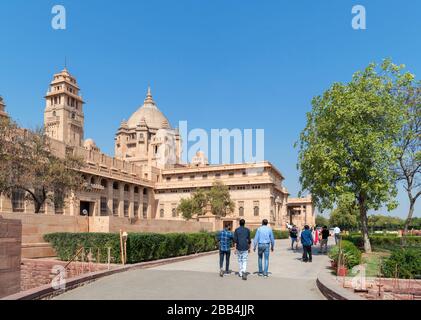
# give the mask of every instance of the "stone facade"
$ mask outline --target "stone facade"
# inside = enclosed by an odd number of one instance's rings
[[[5,219],[0,215],[0,298],[16,293],[20,291],[21,271],[21,249],[22,225],[20,220],[13,220]]]
[[[47,203],[42,210],[34,219],[42,219],[36,227],[28,216],[34,212],[33,203],[25,201],[24,194],[18,193],[12,195],[11,199],[0,195],[0,212],[10,212],[23,214],[22,219],[24,226],[24,243],[42,243],[41,237],[43,233],[56,231],[59,225],[64,227],[59,230],[78,230],[89,231],[98,230],[117,231],[116,225],[132,230],[175,231],[179,230],[218,229],[225,225],[236,227],[241,218],[246,219],[248,227],[255,228],[261,224],[262,219],[266,218],[274,229],[285,229],[287,224],[291,222],[301,227],[305,224],[314,225],[315,217],[311,197],[295,199],[289,198],[289,193],[283,185],[284,177],[274,165],[269,162],[210,165],[202,151],[189,163],[181,163],[181,138],[177,130],[172,128],[168,120],[158,108],[149,88],[144,103],[127,121],[122,123],[116,134],[115,143],[115,157],[104,155],[92,139],[84,139],[84,125],[83,100],[75,77],[66,69],[55,75],[45,98],[44,124],[54,153],[62,157],[68,152],[82,157],[86,164],[80,171],[85,180],[84,190],[74,194],[65,201],[65,206],[59,209]],[[221,181],[229,187],[231,197],[235,204],[235,210],[224,218],[200,217],[194,226],[190,223],[186,224],[176,210],[181,199],[188,197],[199,188],[210,188],[215,181]],[[50,223],[50,217],[58,218],[59,224]],[[0,113],[5,110],[1,99],[0,104]],[[89,219],[84,219],[83,214],[88,214]]]

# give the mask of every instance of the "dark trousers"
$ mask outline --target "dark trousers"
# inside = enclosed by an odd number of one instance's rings
[[[303,261],[312,261],[312,247],[313,246],[309,245],[304,246],[303,244]]]
[[[228,273],[229,269],[229,263],[231,251],[224,251],[220,250],[219,255],[220,253],[220,269],[223,269],[224,257],[226,257],[226,270]]]

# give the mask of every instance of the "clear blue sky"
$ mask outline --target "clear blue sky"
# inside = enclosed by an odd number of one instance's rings
[[[0,94],[4,96],[9,114],[23,126],[32,127],[42,124],[44,105],[43,97],[54,73],[62,69],[67,55],[69,71],[77,77],[85,101],[85,137],[93,137],[104,153],[113,154],[114,135],[121,121],[128,118],[144,100],[147,83],[151,84],[155,100],[174,126],[180,120],[188,120],[190,128],[265,128],[265,157],[276,165],[286,177],[285,184],[294,197],[298,192],[297,151],[292,147],[305,123],[305,114],[311,109],[310,98],[321,93],[336,81],[349,81],[353,72],[363,68],[370,62],[389,57],[396,63],[403,63],[415,74],[421,74],[421,1],[415,0],[299,0],[295,1],[219,0],[138,1],[68,0],[15,0],[0,2]],[[51,29],[51,9],[58,3],[67,8],[67,30]],[[351,28],[352,6],[363,4],[367,11],[367,30],[357,31]],[[404,216],[408,207],[405,193],[399,195],[400,207],[390,214]],[[421,204],[416,207],[416,215],[421,215]]]

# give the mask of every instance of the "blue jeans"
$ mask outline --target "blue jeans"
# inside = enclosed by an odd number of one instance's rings
[[[229,268],[230,258],[231,251],[230,250],[226,251],[219,250],[220,258],[220,267],[221,271],[223,269],[224,257],[226,257],[226,269],[225,267],[226,272],[229,272]]]
[[[298,246],[298,238],[292,238],[291,236],[291,247],[293,250],[294,243],[297,243]]]
[[[269,260],[269,256],[270,244],[259,244],[258,247],[258,262],[259,274],[269,275],[268,274]],[[263,272],[262,264],[263,254],[265,259],[264,267],[264,271]]]

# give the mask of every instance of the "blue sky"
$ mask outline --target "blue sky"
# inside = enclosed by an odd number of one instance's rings
[[[299,192],[298,173],[296,169],[297,153],[293,146],[305,124],[305,114],[311,109],[310,98],[321,93],[336,81],[348,81],[356,70],[362,69],[370,62],[389,57],[396,63],[405,63],[408,69],[417,75],[421,74],[421,2],[417,0],[319,0],[275,1],[240,0],[116,1],[91,0],[87,1],[75,0],[48,1],[40,0],[0,1],[0,93],[6,101],[8,113],[23,126],[32,127],[42,124],[44,104],[43,98],[53,74],[61,70],[66,55],[70,72],[77,77],[85,101],[85,137],[94,139],[103,152],[113,155],[114,135],[121,121],[128,118],[143,102],[147,85],[151,84],[154,97],[159,107],[175,126],[179,120],[187,120],[190,128],[241,128],[265,129],[265,158],[274,163],[286,177],[285,184],[293,197]],[[67,11],[67,30],[53,30],[51,26],[51,8],[57,4],[64,5]],[[367,11],[367,29],[357,31],[351,28],[352,6],[363,4]],[[408,208],[406,195],[401,192],[398,199],[401,205],[389,214],[404,216]],[[415,212],[420,217],[421,207],[419,203]]]

